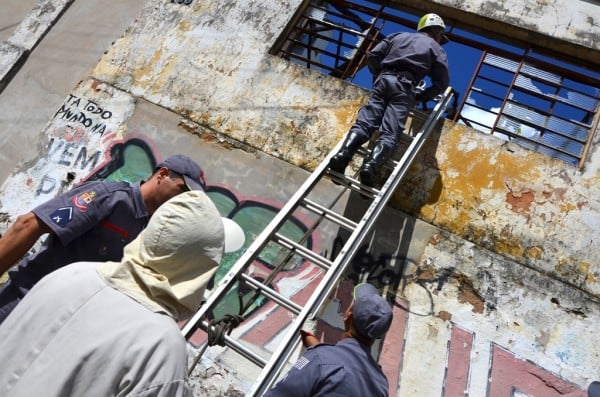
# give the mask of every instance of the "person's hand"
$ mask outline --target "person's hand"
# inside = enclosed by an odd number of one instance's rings
[[[307,319],[304,323],[302,329],[301,327],[300,333],[302,340],[303,346],[308,347],[313,346],[321,342],[315,334],[317,330],[317,319]]]
[[[302,327],[302,331],[306,331],[308,333],[315,334],[317,330],[317,319],[315,318],[307,318],[304,322]]]

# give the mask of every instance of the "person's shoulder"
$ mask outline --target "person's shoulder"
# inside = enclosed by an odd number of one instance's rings
[[[123,181],[106,181],[96,180],[94,181],[85,182],[72,189],[69,195],[72,196],[85,196],[96,200],[103,196],[106,197],[120,196],[129,197],[134,188],[130,183]]]
[[[308,347],[307,350],[315,350],[319,349],[323,350],[331,348],[335,346],[334,344],[324,343],[318,343],[318,344]]]
[[[414,33],[399,31],[401,32],[396,32],[389,35],[387,37],[388,40],[398,39],[402,39],[408,37],[409,37]]]
[[[307,348],[306,353],[314,357],[319,357],[321,360],[328,361],[333,357],[337,357],[340,352],[340,347],[336,344],[321,343]]]
[[[133,186],[129,182],[123,181],[112,181],[94,180],[92,181],[88,181],[84,182],[77,186],[77,189],[96,189],[103,190],[109,192],[130,190]]]

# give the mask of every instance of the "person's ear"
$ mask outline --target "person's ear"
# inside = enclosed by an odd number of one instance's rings
[[[169,171],[168,168],[164,167],[162,167],[158,169],[157,174],[157,179],[160,180],[164,179],[165,178],[169,175]]]

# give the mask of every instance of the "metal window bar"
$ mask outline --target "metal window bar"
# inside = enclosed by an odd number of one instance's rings
[[[304,64],[309,68],[314,65],[331,75],[344,79],[354,76],[358,70],[364,66],[364,57],[367,49],[372,46],[374,37],[378,37],[381,33],[375,28],[375,24],[379,19],[379,13],[384,9],[383,4],[370,23],[364,21],[354,14],[354,9],[365,13],[365,10],[375,11],[347,2],[343,2],[343,6],[337,2],[313,2],[303,14],[279,53],[283,58],[295,60],[297,63]],[[362,31],[357,30],[344,25],[344,21],[351,22],[357,25]],[[330,64],[319,60],[323,55],[331,58]],[[326,30],[331,34],[323,34]],[[336,19],[341,22],[331,22]],[[334,49],[328,49],[331,45]],[[297,53],[299,49],[304,51]],[[315,55],[319,56],[315,60]]]
[[[517,53],[491,47],[450,31],[452,40],[483,51],[482,56],[453,119],[490,134],[499,135],[523,145],[556,157],[581,167],[586,158],[595,133],[600,122],[598,118],[600,95],[585,91],[587,87],[595,87],[600,93],[600,81],[592,75],[581,74],[562,66],[544,60],[526,43],[521,43],[524,52]],[[332,76],[351,81],[364,66],[367,51],[383,37],[381,30],[387,21],[408,27],[415,25],[412,21],[385,11],[390,3],[381,1],[373,1],[360,4],[349,1],[330,1],[312,1],[291,35],[312,35],[312,39],[304,43],[300,40],[287,40],[288,45],[278,51],[281,56],[315,67]],[[476,93],[498,100],[498,96],[478,88],[481,79],[506,86],[508,90],[503,95],[498,110],[479,106],[469,101],[470,93]],[[511,116],[508,106],[522,105],[541,116],[535,116],[544,122],[540,125],[533,126],[530,119]],[[481,108],[489,118],[495,118],[491,128],[480,120],[474,120],[463,114],[463,109],[471,110]],[[520,122],[524,126],[539,130],[540,134],[533,139],[514,133],[507,126],[515,126]],[[307,49],[304,57],[298,54],[290,55],[294,46]],[[552,88],[537,92],[529,86],[537,84]],[[481,69],[483,65],[499,71],[498,76]],[[564,157],[562,152],[574,153],[573,147],[578,147],[575,157]],[[512,78],[499,79],[500,74],[509,74]],[[528,96],[528,100],[517,100],[512,97]],[[570,117],[560,113],[581,115],[579,117]],[[547,101],[549,105],[539,106],[540,101]],[[331,33],[325,35],[322,29],[330,29]],[[504,126],[498,125],[501,121],[508,124]],[[308,9],[319,10],[311,14]],[[355,25],[358,29],[351,29],[349,25]],[[416,11],[407,8],[409,13]],[[581,90],[577,85],[584,86]]]
[[[475,128],[492,134],[499,133],[522,146],[551,156],[581,167],[589,148],[598,120],[597,114],[600,101],[598,97],[566,84],[566,71],[525,55],[519,58],[511,58],[505,54],[500,55],[485,51],[481,58],[455,119],[460,119],[467,122]],[[491,129],[479,120],[475,120],[462,114],[463,110],[475,108],[492,113],[492,109],[486,109],[478,106],[469,96],[474,93],[486,98],[500,99],[498,95],[483,90],[476,85],[485,81],[508,88]],[[512,73],[511,81],[507,82],[482,69],[482,65]],[[575,82],[588,83],[600,90],[600,82],[586,77],[579,79],[576,73],[570,71],[569,75]],[[583,120],[576,120],[570,115],[585,114]],[[568,115],[561,114],[558,110],[559,104]],[[524,129],[529,132],[529,136],[523,134]],[[597,117],[590,117],[593,113]]]

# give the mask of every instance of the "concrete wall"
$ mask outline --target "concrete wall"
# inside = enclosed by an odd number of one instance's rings
[[[449,25],[461,28],[479,29],[501,36],[534,44],[534,48],[563,54],[572,59],[579,59],[589,65],[599,64],[600,56],[597,50],[600,44],[600,25],[598,20],[600,13],[600,4],[592,0],[513,0],[503,1],[488,0],[484,1],[468,0],[464,1],[450,0],[441,0],[425,1],[410,0],[406,1],[395,1],[401,6],[410,7],[423,12],[437,12],[444,16]]]
[[[212,2],[196,3],[184,13],[172,6],[148,10],[123,39],[118,40],[93,71],[94,78],[182,114],[201,125],[224,134],[247,145],[301,167],[311,169],[322,159],[351,123],[365,92],[335,79],[296,66],[268,54],[269,48],[292,15],[293,6],[287,14],[276,11],[288,3],[252,1],[254,13],[250,23],[242,23],[249,17],[245,7],[225,2],[218,7]],[[596,165],[600,160],[594,152],[584,173],[563,164],[461,127],[454,127],[436,142],[435,153],[421,164],[420,176],[409,178],[412,182],[405,185],[405,200],[398,194],[398,208],[419,211],[424,219],[499,253],[511,255],[524,264],[555,275],[600,297],[600,286],[594,275],[598,270],[593,260],[598,256],[598,201],[587,199],[597,186]],[[206,54],[220,54],[207,58]]]
[[[37,156],[46,143],[42,131],[49,120],[60,107],[67,96],[89,72],[112,42],[120,36],[143,7],[143,3],[137,0],[117,1],[108,8],[105,3],[95,1],[77,2],[66,0],[41,0],[34,3],[35,7],[19,25],[7,29],[5,33],[10,33],[0,47],[0,165],[0,181],[4,181],[20,161],[29,161]],[[21,12],[15,5],[6,6],[2,4],[2,17]],[[30,2],[9,2],[25,5]]]
[[[504,396],[515,391],[531,396],[584,396],[582,389],[600,373],[597,323],[600,319],[599,240],[598,143],[583,171],[447,121],[434,135],[403,182],[369,240],[346,275],[349,280],[360,276],[360,269],[367,265],[370,281],[385,289],[397,286],[394,329],[375,350],[391,382],[392,395],[407,396],[472,395]],[[249,207],[251,213],[243,227],[249,236],[263,219],[252,208],[269,208],[274,214],[347,130],[368,93],[358,87],[299,67],[267,53],[302,2],[261,0],[248,1],[210,0],[184,5],[168,2],[147,4],[123,36],[112,44],[90,73],[57,104],[41,134],[35,156],[24,158],[0,189],[4,228],[20,213],[93,174],[143,174],[144,166],[176,152],[187,153],[202,163],[219,204],[231,206],[224,215],[233,217]],[[193,377],[198,395],[233,395],[248,386],[254,372],[218,349]],[[235,334],[271,352],[290,321],[268,305],[257,311]],[[582,12],[594,19],[594,3],[578,2],[579,8],[563,8],[563,2],[531,4],[516,2],[504,14],[507,23],[521,15],[527,20],[550,8],[575,22]],[[304,300],[319,276],[310,265],[301,264],[276,283],[286,294]],[[340,316],[351,299],[345,282],[330,301],[319,328],[329,339],[340,333]],[[314,236],[313,245],[320,252],[330,252],[348,236],[332,231]],[[365,201],[349,194],[341,204],[349,217],[364,211]],[[142,148],[130,167],[116,164],[114,154],[132,147]],[[584,47],[590,43],[565,27],[553,34]],[[468,2],[460,2],[459,12],[487,11]],[[329,184],[319,194],[325,198],[339,187]],[[418,2],[433,7],[450,6],[452,2]],[[598,50],[591,46],[583,51],[598,56]]]

